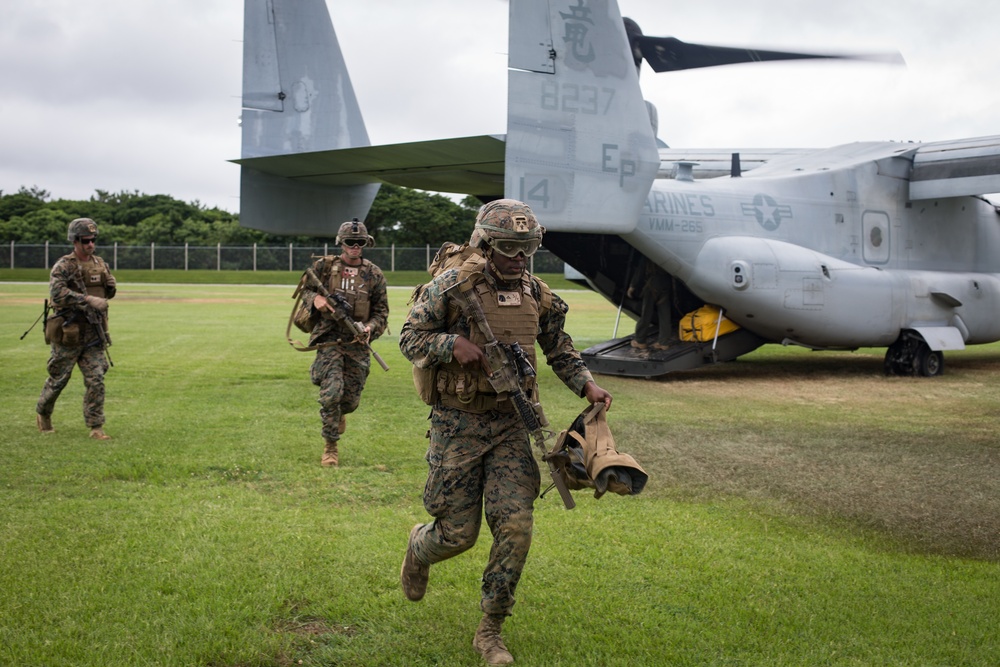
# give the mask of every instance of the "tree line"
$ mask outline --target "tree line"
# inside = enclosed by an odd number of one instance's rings
[[[112,193],[98,189],[88,201],[53,199],[49,192],[36,186],[29,188],[22,186],[17,193],[7,194],[0,190],[0,241],[26,243],[66,243],[67,224],[74,218],[89,217],[99,224],[101,245],[178,245],[211,246],[288,245],[312,245],[333,244],[341,220],[330,220],[330,236],[318,237],[277,235],[241,227],[238,215],[215,207],[209,208],[197,202],[186,203],[164,194],[149,195],[137,191]],[[460,241],[469,239],[480,202],[470,195],[458,203],[445,196],[383,183],[365,221],[368,230],[379,246],[415,247],[428,245],[435,247],[446,241]]]

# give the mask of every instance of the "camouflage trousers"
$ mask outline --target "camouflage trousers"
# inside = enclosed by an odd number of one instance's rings
[[[370,358],[367,346],[355,343],[350,343],[328,347],[318,350],[311,368],[311,382],[320,388],[319,400],[322,425],[322,434],[326,442],[336,442],[339,438],[338,424],[342,416],[353,412],[359,407],[361,395],[370,370]]]
[[[476,543],[484,514],[493,537],[493,543],[482,580],[481,610],[485,613],[509,615],[515,602],[514,596],[531,544],[533,520],[533,504],[540,491],[540,472],[530,448],[529,436],[517,414],[493,412],[477,414],[436,406],[431,413],[430,443],[426,458],[430,468],[423,496],[424,506],[434,521],[421,527],[414,539],[413,547],[417,560],[432,565],[466,551]]]
[[[640,317],[636,324],[635,339],[641,342],[649,342],[655,332],[659,344],[669,344],[677,335],[676,328],[671,320],[672,306],[669,293],[648,286],[643,293]]]
[[[44,416],[51,416],[57,400],[70,379],[75,365],[79,365],[83,378],[85,389],[83,401],[83,415],[86,425],[91,428],[102,426],[105,422],[104,411],[105,391],[104,376],[109,366],[104,351],[100,346],[78,347],[68,347],[58,344],[52,344],[50,357],[47,366],[48,376],[37,403],[36,412]]]

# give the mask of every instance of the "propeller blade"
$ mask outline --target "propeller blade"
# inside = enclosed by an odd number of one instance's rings
[[[727,47],[687,43],[673,37],[650,37],[641,34],[629,36],[635,40],[643,57],[656,73],[744,63],[809,59],[835,59],[868,61],[901,64],[906,64],[900,53],[870,54],[824,54],[789,52]]]

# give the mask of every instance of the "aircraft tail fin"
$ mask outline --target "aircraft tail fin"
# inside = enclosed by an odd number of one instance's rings
[[[332,236],[340,223],[353,217],[364,218],[380,186],[374,182],[330,188],[297,177],[286,156],[310,152],[371,145],[333,27],[325,0],[245,0],[242,123],[242,159],[254,158],[255,167],[241,166],[241,225],[275,233]],[[285,166],[270,170],[269,157]]]
[[[548,230],[624,234],[634,229],[659,166],[655,133],[639,87],[638,76],[616,0],[510,0],[508,126],[506,139],[505,194],[528,203]]]

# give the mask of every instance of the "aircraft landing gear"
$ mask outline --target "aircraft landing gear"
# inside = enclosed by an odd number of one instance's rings
[[[886,353],[884,363],[884,374],[889,375],[904,375],[930,377],[941,375],[944,368],[944,360],[942,351],[932,350],[920,336],[912,333],[904,332],[896,342],[889,346]]]

